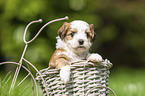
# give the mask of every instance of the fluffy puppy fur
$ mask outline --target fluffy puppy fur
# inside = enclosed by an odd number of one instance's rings
[[[95,35],[96,36],[93,28],[93,24],[89,25],[87,22],[79,20],[75,20],[75,21],[68,23],[66,21],[58,31],[58,35],[60,35],[57,37],[56,50],[52,56],[49,63],[49,67],[60,69],[60,75],[61,79],[65,84],[69,82],[70,76],[70,68],[71,62],[82,60],[92,61],[94,62],[98,62],[102,61],[102,57],[98,54],[97,53],[91,54],[89,52],[89,48],[91,47],[92,43],[95,39]]]

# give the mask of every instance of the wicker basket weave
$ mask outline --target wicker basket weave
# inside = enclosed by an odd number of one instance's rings
[[[107,88],[108,84],[110,71],[108,70],[112,67],[112,63],[108,62],[110,61],[106,59],[106,60],[97,64],[92,63],[92,62],[80,61],[72,63],[71,68],[70,82],[68,84],[64,84],[61,80],[59,74],[59,70],[57,69],[51,69],[49,68],[38,71],[42,74],[43,79],[44,78],[47,88],[45,88],[44,89],[44,84],[42,81],[41,77],[37,72],[36,76],[37,75],[36,79],[41,87],[43,91],[43,96],[47,96],[46,91],[45,89],[47,89],[48,92],[50,96],[85,96],[86,94],[90,96],[105,96],[109,94],[109,92]]]

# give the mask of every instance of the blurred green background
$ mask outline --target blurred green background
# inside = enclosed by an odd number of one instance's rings
[[[145,73],[145,11],[145,0],[0,0],[0,62],[7,61],[14,61],[18,62],[20,58],[23,51],[25,45],[23,41],[23,36],[24,30],[26,26],[30,21],[37,20],[41,18],[44,21],[41,23],[34,24],[29,28],[29,32],[27,35],[27,40],[30,40],[44,24],[51,20],[67,16],[70,18],[67,22],[70,22],[78,19],[86,21],[90,24],[94,24],[94,28],[97,35],[97,37],[91,49],[91,52],[96,52],[100,54],[104,59],[106,58],[110,60],[113,64],[113,68],[111,69],[110,86],[116,89],[114,91],[118,91],[116,88],[120,85],[114,85],[123,82],[128,82],[129,85],[132,79],[137,78],[134,76],[138,76],[136,82],[142,85],[144,90],[145,83],[139,80],[145,80],[145,76],[141,73]],[[60,28],[64,21],[60,21],[49,25],[44,29],[35,41],[29,44],[25,57],[28,60],[33,64],[40,70],[47,67],[51,56],[55,50],[57,31]],[[11,71],[15,71],[15,66],[9,65],[1,65],[0,70],[1,74],[5,72]],[[127,76],[133,76],[131,78]],[[119,90],[125,90],[124,88]],[[136,94],[131,96],[137,96]],[[139,73],[135,75],[135,73]]]

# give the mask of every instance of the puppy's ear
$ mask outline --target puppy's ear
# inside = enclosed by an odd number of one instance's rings
[[[90,25],[91,35],[91,41],[93,42],[96,38],[96,33],[94,31],[93,24]]]
[[[70,23],[64,22],[64,23],[58,31],[58,34],[61,39],[64,39],[66,35],[66,34],[70,27]]]

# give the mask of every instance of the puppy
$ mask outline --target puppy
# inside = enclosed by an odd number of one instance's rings
[[[92,44],[95,39],[96,34],[95,33],[93,28],[93,24],[89,25],[87,22],[79,20],[76,20],[70,23],[65,22],[62,26],[58,31],[58,35],[60,35],[57,37],[56,50],[52,56],[49,63],[49,67],[60,69],[60,75],[61,79],[65,84],[69,82],[70,76],[70,68],[71,62],[82,60],[86,60],[95,62],[99,62],[102,61],[102,57],[98,54],[90,54],[89,52],[89,48],[90,48]]]

